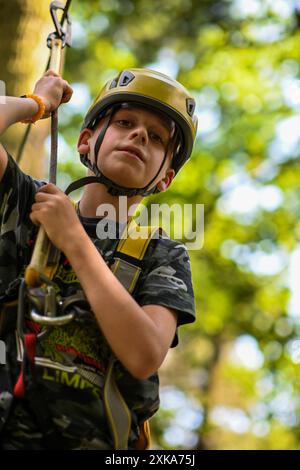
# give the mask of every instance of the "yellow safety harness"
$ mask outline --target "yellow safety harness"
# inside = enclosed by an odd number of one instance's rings
[[[133,292],[142,269],[142,262],[150,242],[152,238],[159,236],[163,231],[160,227],[150,226],[139,227],[132,218],[125,228],[115,251],[112,264],[110,268],[114,274],[124,287],[130,294]],[[114,366],[116,362],[116,358],[113,354],[109,360],[108,370],[105,377],[103,398],[105,410],[114,444],[114,449],[119,450],[124,450],[128,448],[128,444],[131,427],[131,413],[124,399],[117,386],[114,375]],[[52,244],[49,261],[44,271],[50,282],[54,277],[59,265],[60,252]],[[139,439],[135,442],[134,447],[139,450],[148,449],[150,445],[150,431],[149,422],[145,421],[139,425],[140,432]],[[31,318],[47,327],[47,317],[43,315],[36,315]],[[73,296],[75,301],[84,295],[81,290]],[[70,316],[69,321],[73,319],[75,314],[69,314],[64,317]],[[46,283],[42,287],[47,288]],[[57,317],[58,320],[62,317]]]
[[[142,262],[150,242],[154,238],[164,233],[160,227],[149,226],[139,227],[132,219],[126,227],[127,235],[124,239],[124,231],[116,248],[111,266],[111,270],[127,291],[132,294],[142,270]],[[103,395],[105,412],[107,417],[113,441],[114,449],[119,450],[124,450],[128,448],[129,437],[131,428],[131,413],[117,385],[114,374],[114,368],[117,358],[112,354],[110,358],[105,378]],[[19,299],[1,305],[0,326],[3,331],[11,331],[15,328],[16,314],[17,309],[17,329],[19,336],[23,338],[24,302],[25,291],[20,286]],[[56,301],[53,287],[52,295],[47,299],[50,284],[43,284],[42,289],[45,297],[43,307],[39,306],[39,311],[43,311],[45,315],[37,315],[37,319],[47,329],[47,315]],[[139,424],[139,437],[132,447],[138,450],[144,450],[150,447],[150,429],[148,420]],[[46,272],[49,277],[48,280],[51,284],[59,265],[60,253],[58,249],[52,245],[52,250]],[[79,291],[66,301],[68,305],[84,298],[84,291]],[[71,321],[77,315],[72,313],[63,316]],[[32,290],[27,288],[27,298],[33,299]],[[61,316],[55,318],[60,321]],[[36,317],[30,316],[35,321]],[[30,358],[34,363],[34,357]],[[49,309],[46,308],[47,301]]]
[[[135,287],[141,271],[141,264],[149,244],[152,238],[163,232],[160,227],[148,226],[139,227],[132,219],[127,227],[128,233],[127,238],[121,239],[118,244],[114,257],[114,261],[111,267],[112,271],[129,293],[132,293]],[[131,428],[131,416],[126,403],[117,388],[113,375],[114,358],[112,358],[109,367],[104,388],[104,401],[114,442],[115,449],[127,449],[130,430]],[[149,422],[146,421],[140,424],[140,436],[138,440],[135,444],[135,448],[139,450],[148,449],[150,446],[150,429]],[[131,236],[134,230],[135,238]],[[140,236],[136,237],[137,232]]]

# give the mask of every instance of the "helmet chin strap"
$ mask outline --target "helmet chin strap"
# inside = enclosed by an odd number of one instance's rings
[[[80,154],[80,159],[83,164],[93,172],[95,176],[91,176],[90,178],[94,178],[96,182],[104,184],[107,188],[108,193],[114,196],[119,196],[123,195],[129,197],[138,195],[147,196],[153,193],[160,192],[155,184],[151,189],[150,187],[159,174],[166,160],[170,148],[171,140],[169,142],[162,162],[156,174],[147,185],[142,188],[130,188],[119,185],[104,175],[97,165],[97,157],[106,132],[110,124],[112,118],[119,106],[115,107],[112,107],[105,116],[105,120],[95,143],[94,150],[95,161],[93,164],[89,158],[89,154]],[[94,123],[94,127],[96,123]]]

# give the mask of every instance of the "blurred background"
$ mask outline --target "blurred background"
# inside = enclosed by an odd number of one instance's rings
[[[181,329],[179,348],[171,350],[161,371],[161,409],[152,420],[153,448],[164,449],[300,449],[300,243],[300,0],[73,0],[71,6],[73,41],[72,48],[67,50],[64,75],[74,89],[72,101],[59,109],[59,185],[63,190],[73,180],[85,174],[76,150],[76,141],[85,111],[106,80],[113,77],[120,69],[130,67],[149,67],[168,74],[182,82],[196,97],[199,123],[198,138],[192,158],[180,173],[168,191],[160,196],[152,196],[148,203],[205,204],[205,236],[203,249],[190,252],[197,310],[197,322]],[[46,67],[49,51],[46,46],[47,35],[54,29],[49,15],[49,0],[0,0],[0,79],[6,84],[6,95],[20,95],[30,91]],[[34,125],[21,166],[34,177],[47,177],[49,150],[49,120]],[[6,147],[14,156],[25,128],[18,123],[5,134]]]

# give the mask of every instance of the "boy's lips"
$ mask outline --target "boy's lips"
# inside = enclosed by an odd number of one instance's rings
[[[125,152],[132,154],[137,157],[143,162],[145,161],[145,157],[144,157],[143,153],[138,147],[130,145],[131,146],[127,146],[119,147],[117,150]]]

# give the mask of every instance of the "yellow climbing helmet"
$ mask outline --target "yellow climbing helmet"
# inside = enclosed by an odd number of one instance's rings
[[[179,145],[175,152],[173,159],[173,167],[176,173],[190,157],[196,135],[197,127],[197,118],[195,114],[195,100],[187,90],[177,81],[159,72],[153,70],[142,68],[134,68],[136,69],[123,70],[118,76],[107,82],[99,94],[95,99],[88,111],[83,123],[82,128],[93,128],[100,118],[105,115],[106,111],[114,105],[125,103],[134,103],[148,107],[153,108],[167,116],[174,121],[178,128],[179,132]]]

